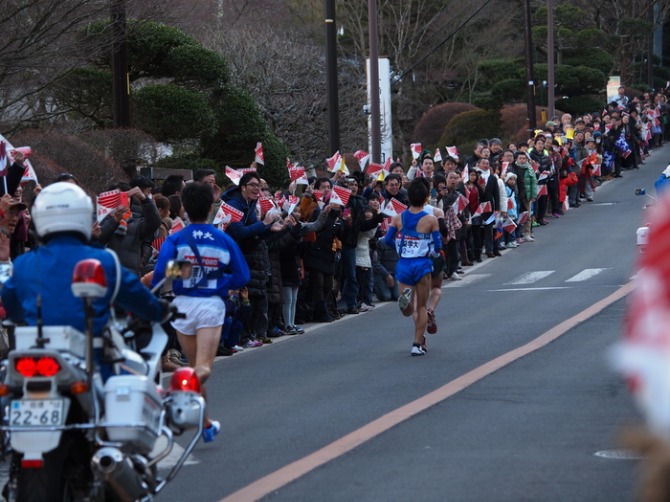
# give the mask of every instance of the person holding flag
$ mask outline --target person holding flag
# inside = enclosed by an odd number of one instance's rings
[[[442,238],[439,230],[437,218],[423,209],[429,199],[430,187],[426,180],[419,178],[411,182],[408,188],[410,207],[400,214],[394,217],[384,238],[385,245],[395,245],[399,258],[396,268],[396,279],[402,292],[397,302],[404,317],[414,316],[414,339],[410,353],[413,357],[426,355],[425,336],[428,318],[427,305],[433,264],[431,257],[439,256],[442,248]]]
[[[3,178],[3,182],[0,185],[0,196],[6,194],[13,195],[20,185],[25,169],[24,163],[26,159],[25,154],[20,150],[14,150],[11,152],[14,160],[14,162],[10,164],[9,152],[7,150],[7,146],[4,141],[0,141],[0,174]]]

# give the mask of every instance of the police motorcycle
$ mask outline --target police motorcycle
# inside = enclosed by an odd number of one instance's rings
[[[71,287],[74,297],[81,298],[87,327],[83,333],[68,326],[9,327],[9,356],[0,364],[1,380],[3,453],[9,460],[9,478],[4,494],[8,501],[39,501],[62,500],[85,501],[151,501],[176,475],[195,446],[202,433],[205,410],[199,379],[191,368],[181,368],[174,373],[167,388],[163,388],[161,376],[161,355],[169,339],[161,327],[131,318],[124,324],[112,318],[103,338],[93,336],[93,300],[105,296],[107,287],[104,269],[97,259],[85,259],[76,264]],[[166,475],[159,475],[158,464],[170,454],[175,442],[174,437],[186,432],[192,435],[182,454]],[[113,364],[112,376],[104,380],[94,358],[94,351],[101,341],[105,359]],[[170,262],[165,279],[188,278],[191,266],[183,262]],[[151,341],[142,348],[135,347],[135,340],[143,334]]]

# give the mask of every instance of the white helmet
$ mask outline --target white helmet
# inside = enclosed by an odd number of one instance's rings
[[[37,233],[43,239],[52,234],[60,232],[77,232],[83,235],[86,241],[90,240],[94,214],[93,205],[91,199],[82,188],[71,183],[63,182],[58,182],[48,186],[41,191],[35,201],[31,213]]]

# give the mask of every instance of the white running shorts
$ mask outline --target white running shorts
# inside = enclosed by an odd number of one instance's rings
[[[209,328],[223,325],[225,317],[225,302],[218,296],[202,297],[177,296],[172,303],[180,313],[185,314],[187,318],[178,318],[171,321],[171,324],[176,330],[185,335],[195,335],[198,329],[205,328]]]

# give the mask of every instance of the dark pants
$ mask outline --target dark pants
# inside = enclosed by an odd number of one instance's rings
[[[342,292],[342,297],[346,304],[347,308],[351,308],[356,307],[359,287],[356,272],[356,247],[343,246],[341,253],[342,279],[343,277]]]

